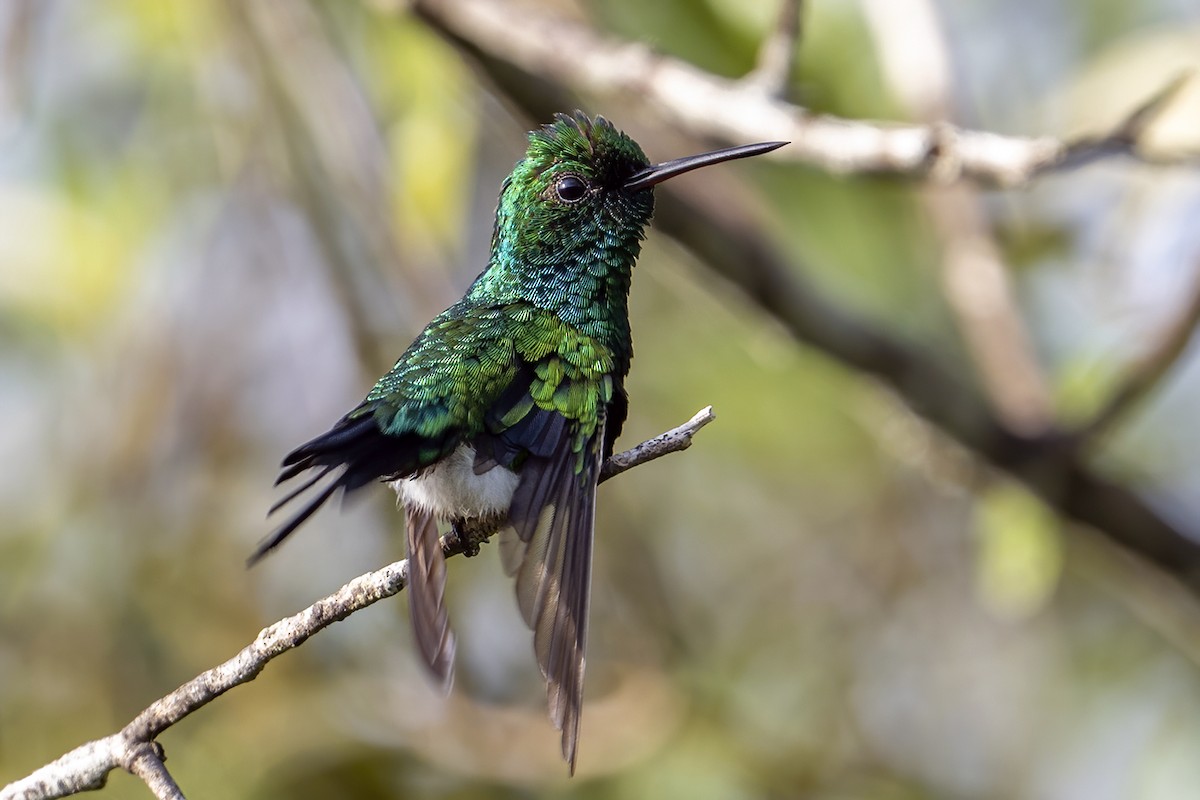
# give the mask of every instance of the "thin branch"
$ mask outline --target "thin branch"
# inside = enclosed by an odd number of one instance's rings
[[[1195,277],[1186,303],[1175,317],[1161,332],[1156,343],[1144,355],[1129,366],[1122,382],[1106,403],[1087,424],[1081,427],[1075,435],[1082,442],[1093,442],[1099,438],[1160,384],[1189,346],[1200,323],[1200,264],[1197,264]]]
[[[767,95],[751,84],[715,76],[685,62],[657,54],[643,44],[602,36],[582,24],[538,13],[525,6],[496,0],[411,0],[408,7],[438,30],[474,52],[582,92],[616,95],[650,106],[673,126],[700,138],[734,141],[786,140],[792,143],[770,156],[809,163],[834,173],[885,173],[934,178],[943,182],[969,178],[988,185],[1022,185],[1043,172],[1077,166],[1102,157],[1136,153],[1137,145],[1121,135],[1069,142],[1051,136],[1033,137],[1008,136],[947,125],[901,125],[866,122],[812,114],[804,108]]]
[[[743,79],[749,85],[773,97],[784,98],[787,92],[791,71],[802,36],[803,0],[781,0],[779,13],[775,26],[764,40],[760,48],[755,69]]]
[[[402,591],[407,581],[407,562],[402,560],[356,578],[304,610],[264,628],[253,641],[229,660],[199,675],[148,706],[120,732],[81,746],[0,790],[0,800],[48,800],[104,787],[109,771],[123,767],[142,778],[161,800],[180,800],[184,796],[164,768],[160,751],[153,741],[168,728],[235,687],[253,680],[273,659],[304,643],[310,636],[364,608]],[[687,450],[695,433],[715,418],[710,405],[684,424],[608,459],[603,466],[600,481],[670,453]],[[460,554],[469,546],[452,533],[443,538],[443,550],[447,557]],[[495,519],[471,531],[475,543],[498,531],[503,521]]]
[[[124,743],[119,733],[80,746],[38,769],[26,777],[12,783],[0,790],[0,800],[38,800],[63,797],[83,792],[102,789],[106,783],[108,773],[120,766],[119,753]]]
[[[687,449],[691,444],[692,439],[696,432],[716,418],[712,406],[707,406],[695,414],[689,421],[678,427],[642,443],[622,453],[611,456],[603,465],[600,476],[600,483],[633,467],[667,454]]]
[[[1179,94],[1194,75],[1194,70],[1184,70],[1169,83],[1145,101],[1128,115],[1111,134],[1111,138],[1135,145],[1140,141],[1152,123],[1160,117],[1162,113]]]
[[[144,781],[158,800],[187,800],[164,765],[165,757],[160,746],[155,742],[141,742],[130,748],[130,758],[124,765],[127,770]]]

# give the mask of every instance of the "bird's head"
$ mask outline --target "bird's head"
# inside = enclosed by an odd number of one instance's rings
[[[577,110],[573,115],[557,114],[553,122],[530,133],[527,152],[504,184],[497,213],[495,243],[503,239],[521,250],[525,261],[548,262],[578,254],[578,249],[608,240],[613,244],[639,240],[653,210],[653,187],[670,177],[707,165],[767,152],[783,145],[775,142],[726,149],[652,165],[636,142],[601,116],[591,118]]]
[[[591,320],[624,319],[631,275],[646,225],[654,209],[653,187],[666,179],[701,166],[767,152],[784,143],[769,143],[733,148],[651,165],[638,144],[602,117],[557,114],[555,121],[530,133],[527,153],[504,183],[497,208],[490,263],[468,292],[469,300],[492,302],[524,301],[554,311],[578,328]]]
[[[530,133],[527,152],[503,186],[497,214],[494,243],[513,250],[526,263],[548,263],[578,255],[581,249],[591,250],[595,239],[610,237],[638,240],[653,211],[653,192],[624,190],[628,178],[650,164],[638,144],[602,117],[590,118],[579,111],[570,116],[560,113],[552,123]]]

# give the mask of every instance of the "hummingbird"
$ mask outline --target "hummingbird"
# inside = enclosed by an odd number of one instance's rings
[[[500,525],[498,552],[507,575],[514,577],[520,614],[534,633],[535,656],[546,683],[550,718],[561,734],[563,756],[574,775],[581,717],[597,483],[602,465],[611,452],[627,415],[628,397],[623,384],[633,358],[628,303],[632,273],[654,206],[653,187],[667,179],[706,165],[767,153],[787,143],[767,142],[718,150],[652,165],[636,142],[605,119],[577,111],[529,133],[527,152],[501,186],[487,265],[460,300],[433,319],[364,398],[325,433],[297,447],[284,458],[276,486],[306,473],[303,482],[273,506],[271,513],[304,497],[294,514],[263,540],[249,560],[251,565],[273,550],[337,493],[351,493],[377,481],[394,488],[406,519],[409,604],[414,640],[424,664],[446,692],[452,683],[455,645],[445,605],[446,566],[439,540],[439,521],[453,526],[493,517]]]

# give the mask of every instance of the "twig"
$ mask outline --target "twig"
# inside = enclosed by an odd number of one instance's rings
[[[1125,118],[1112,133],[1110,138],[1133,145],[1137,144],[1150,126],[1179,94],[1195,73],[1191,70],[1185,70],[1179,74],[1169,83],[1145,101]]]
[[[106,785],[108,772],[121,767],[142,779],[159,800],[186,800],[164,765],[165,758],[159,745],[155,742],[131,737],[128,727],[122,731],[78,747],[20,780],[0,789],[0,800],[41,800],[45,798],[56,798],[101,789]]]
[[[784,98],[787,91],[791,71],[802,34],[803,0],[781,0],[779,13],[775,26],[764,40],[759,51],[755,69],[745,77],[746,83],[773,97]]]
[[[716,418],[712,406],[707,406],[682,425],[644,442],[629,450],[612,456],[603,465],[600,476],[602,482],[631,468],[666,454],[687,449],[691,445],[691,441],[696,432]]]
[[[164,765],[165,757],[160,746],[155,742],[140,742],[129,749],[131,758],[123,765],[130,772],[143,780],[158,800],[187,800]]]
[[[786,140],[792,143],[771,156],[805,162],[835,173],[887,173],[923,177],[933,175],[942,183],[967,178],[986,184],[1007,186],[1022,185],[1043,172],[1081,165],[1097,158],[1134,152],[1136,143],[1107,137],[1069,142],[1053,137],[1015,137],[945,125],[898,125],[857,121],[812,114],[802,107],[768,96],[749,83],[713,76],[690,64],[655,53],[643,44],[604,37],[581,24],[532,12],[527,6],[496,0],[410,0],[411,11],[471,51],[582,92],[616,94],[650,106],[675,127],[701,138],[734,141]]]
[[[1197,264],[1197,272],[1186,303],[1175,318],[1162,331],[1155,345],[1128,367],[1122,383],[1113,393],[1107,403],[1074,435],[1082,443],[1090,443],[1100,438],[1115,422],[1155,389],[1187,349],[1200,323],[1200,264]]]
[[[310,636],[364,608],[402,591],[407,581],[407,562],[402,560],[353,579],[333,593],[300,612],[264,628],[251,643],[229,660],[199,675],[148,706],[120,732],[83,745],[0,790],[0,800],[46,800],[104,787],[108,772],[122,767],[144,779],[160,800],[184,798],[167,772],[153,740],[162,732],[231,689],[254,679],[271,660],[304,643]],[[709,406],[682,425],[607,460],[602,469],[601,482],[631,468],[688,448],[695,433],[715,418]],[[452,533],[443,538],[443,551],[449,557],[463,552],[463,544]],[[485,537],[500,528],[500,519],[471,533]]]

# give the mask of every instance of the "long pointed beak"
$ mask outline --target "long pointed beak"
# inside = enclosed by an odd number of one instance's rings
[[[647,167],[631,176],[624,185],[624,189],[635,190],[647,189],[670,178],[698,168],[726,161],[760,155],[777,149],[789,143],[780,141],[758,143],[727,148],[696,155],[675,159]]]

